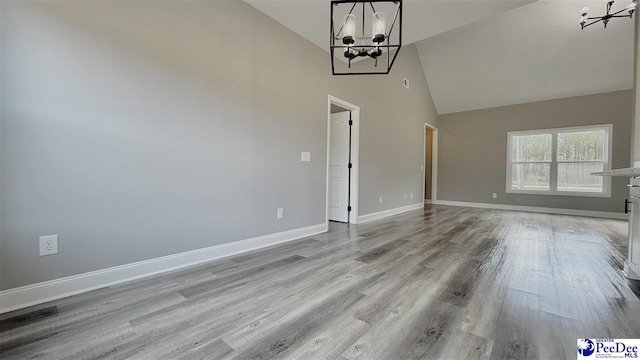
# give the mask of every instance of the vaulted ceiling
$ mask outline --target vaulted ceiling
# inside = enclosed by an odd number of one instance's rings
[[[598,93],[632,88],[633,65],[634,23],[629,19],[613,19],[605,30],[601,24],[595,24],[580,31],[579,10],[582,4],[589,5],[592,15],[604,14],[606,1],[575,2],[571,1],[538,1],[490,18],[416,43],[424,70],[438,114]],[[628,6],[626,1],[616,1],[614,8]]]
[[[417,48],[436,108],[440,114],[632,88],[633,67],[633,21],[626,19],[613,19],[606,30],[596,24],[581,31],[578,22],[579,10],[584,3],[590,7],[593,16],[604,12],[606,1],[545,0],[404,0],[403,45],[414,43]],[[245,1],[328,52],[329,0],[245,0]],[[628,0],[618,0],[614,5],[615,9],[627,6]]]
[[[403,23],[403,44],[409,44],[488,17],[501,12],[532,2],[534,0],[404,0]],[[248,3],[323,49],[329,50],[328,34],[330,13],[330,0],[244,0]]]

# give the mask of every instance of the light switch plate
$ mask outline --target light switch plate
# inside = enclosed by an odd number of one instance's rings
[[[47,236],[43,236],[39,237],[39,255],[42,256],[57,254],[58,252],[58,235],[51,235]]]
[[[309,152],[301,152],[301,161],[306,162],[310,162],[311,160],[311,153]]]
[[[283,208],[277,208],[277,219],[282,219],[284,216],[283,212]]]

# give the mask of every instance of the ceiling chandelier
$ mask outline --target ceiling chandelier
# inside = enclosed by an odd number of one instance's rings
[[[606,28],[609,21],[613,18],[631,18],[636,8],[637,0],[632,0],[630,4],[626,7],[616,12],[611,13],[611,8],[615,1],[611,0],[607,2],[606,10],[606,14],[602,16],[592,17],[588,17],[589,9],[586,5],[581,10],[581,16],[580,21],[581,29],[596,23],[602,21],[604,25],[604,28]]]
[[[402,0],[379,0],[361,1],[331,0],[331,22],[330,47],[332,71],[333,75],[360,75],[389,74],[392,66],[401,47],[402,27]],[[393,16],[389,25],[386,20],[385,11]],[[337,15],[338,22],[333,20]]]

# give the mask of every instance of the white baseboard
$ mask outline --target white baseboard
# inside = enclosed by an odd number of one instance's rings
[[[419,203],[392,209],[382,211],[365,215],[358,216],[358,224],[364,223],[372,221],[378,220],[405,212],[424,208],[424,203]]]
[[[634,280],[640,280],[640,275],[639,275],[636,273],[629,267],[628,260],[625,260],[623,270],[622,272],[626,278]]]
[[[6,290],[0,292],[0,314],[62,298],[117,284],[195,265],[213,260],[286,242],[328,231],[327,223],[316,225],[285,231],[185,252],[142,261],[62,278]]]
[[[629,266],[629,260],[625,260],[624,263],[624,267],[622,268],[622,272],[627,279],[638,280],[640,280],[640,275],[636,274],[636,272],[632,270],[631,269]]]
[[[557,208],[526,206],[498,204],[471,202],[452,201],[442,200],[437,200],[432,202],[432,204],[441,205],[481,208],[507,210],[528,212],[543,213],[569,215],[591,217],[617,219],[628,219],[627,214],[623,213],[610,212],[586,210],[582,210]]]

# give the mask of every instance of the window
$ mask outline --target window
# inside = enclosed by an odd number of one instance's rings
[[[543,130],[508,132],[507,167],[507,183],[506,192],[511,193],[530,193],[552,195],[563,195],[605,197],[610,197],[610,179],[606,177],[589,175],[592,173],[610,169],[612,125],[592,126]]]

